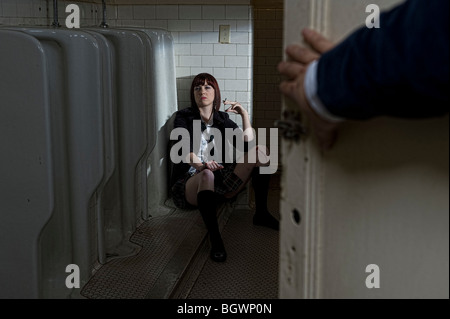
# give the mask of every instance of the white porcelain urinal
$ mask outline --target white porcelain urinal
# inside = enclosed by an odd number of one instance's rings
[[[138,31],[145,36],[145,45],[151,53],[150,62],[146,69],[150,78],[151,88],[151,107],[148,115],[156,120],[156,126],[154,132],[149,132],[156,137],[156,144],[149,155],[146,168],[147,172],[148,193],[147,194],[147,210],[144,214],[144,218],[159,216],[170,213],[173,209],[165,205],[165,203],[169,195],[169,176],[170,158],[168,148],[168,144],[170,140],[170,132],[173,127],[173,115],[178,110],[177,101],[175,59],[173,41],[172,35],[167,30],[155,28],[150,29],[130,28],[125,28]]]
[[[65,238],[64,243],[70,242],[72,247],[67,247],[71,256],[70,263],[78,266],[80,270],[81,287],[87,282],[97,261],[98,247],[102,246],[102,238],[97,238],[98,233],[97,226],[102,223],[99,207],[104,189],[114,171],[115,163],[113,133],[114,125],[110,122],[113,118],[112,89],[105,81],[111,77],[107,67],[110,57],[106,41],[87,32],[72,30],[39,28],[14,28],[17,34],[21,33],[35,38],[40,43],[44,57],[51,47],[57,48],[60,63],[55,64],[47,58],[40,64],[55,72],[60,72],[59,81],[53,81],[56,87],[50,87],[51,94],[47,98],[51,100],[56,90],[60,89],[63,95],[61,104],[55,103],[54,111],[63,113],[61,120],[45,124],[48,134],[61,134],[63,150],[56,149],[56,153],[61,155],[64,160],[57,159],[63,173],[54,177],[55,189],[65,189],[67,193],[61,197],[70,204],[63,212],[54,212],[48,224],[41,229],[40,235],[35,245],[39,254],[35,257],[38,262],[36,266],[40,273],[36,276],[40,281],[38,295],[44,297],[61,296],[57,289],[72,292],[65,287],[65,280],[61,281],[58,274],[68,275],[65,271],[66,265],[54,262],[59,257],[53,247],[66,245],[59,242],[69,232],[72,240]],[[18,82],[10,89],[16,91],[24,86]],[[60,131],[50,132],[52,125],[58,127]],[[26,81],[29,74],[23,74],[22,79]],[[14,65],[20,66],[25,63],[17,61]],[[28,61],[28,56],[22,56],[23,61]],[[36,79],[34,85],[39,86],[40,82]],[[14,264],[20,265],[20,261],[15,259]],[[26,96],[28,88],[21,93]],[[39,81],[46,84],[45,79]],[[19,209],[18,215],[23,214]],[[19,120],[16,125],[21,125]]]
[[[116,75],[114,81],[117,102],[116,117],[118,141],[118,165],[117,176],[120,186],[120,210],[112,205],[116,200],[110,197],[106,201],[110,207],[105,207],[104,220],[105,248],[106,256],[100,255],[101,262],[110,258],[119,257],[136,252],[136,247],[129,242],[130,235],[136,230],[138,222],[142,217],[142,212],[147,203],[142,200],[147,197],[138,194],[147,194],[147,187],[145,169],[148,155],[155,145],[156,141],[155,126],[155,116],[149,116],[152,95],[150,91],[152,85],[148,76],[147,67],[151,55],[144,43],[143,35],[138,31],[117,29],[89,28],[88,30],[100,34],[108,40],[115,53],[113,61],[113,68]]]
[[[0,201],[1,205],[0,220],[0,250],[2,254],[0,261],[0,298],[37,298],[39,294],[40,274],[42,270],[39,263],[40,249],[39,241],[42,229],[49,223],[55,211],[66,208],[61,202],[65,197],[55,184],[57,182],[53,165],[53,144],[50,125],[52,118],[61,116],[52,113],[53,102],[50,96],[50,84],[47,66],[48,60],[43,45],[33,37],[19,32],[0,30],[0,73],[3,79],[0,89],[0,145],[1,149],[0,166]],[[71,247],[65,233],[61,233],[60,238]],[[65,247],[55,243],[54,248],[61,253]],[[67,223],[62,230],[67,231]]]

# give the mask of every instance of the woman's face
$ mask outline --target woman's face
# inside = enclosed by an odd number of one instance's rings
[[[205,81],[204,85],[194,87],[194,94],[196,103],[199,108],[213,105],[215,97],[215,92],[214,88]]]

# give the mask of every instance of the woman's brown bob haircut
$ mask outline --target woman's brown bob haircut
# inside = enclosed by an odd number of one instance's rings
[[[194,89],[195,87],[205,85],[205,83],[210,86],[214,88],[215,93],[215,97],[213,105],[213,108],[217,111],[219,111],[221,104],[221,95],[220,91],[219,86],[216,79],[210,74],[206,73],[202,73],[198,75],[193,79],[191,88],[190,92],[191,102],[191,107],[196,108],[198,107],[196,103],[194,93]]]

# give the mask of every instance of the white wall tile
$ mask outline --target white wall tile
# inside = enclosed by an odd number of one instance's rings
[[[174,60],[175,60],[175,64],[176,68],[181,67],[180,65],[180,61],[178,60],[180,60],[180,56],[175,55]]]
[[[223,56],[206,56],[202,57],[202,66],[207,67],[224,67],[225,65],[225,57]]]
[[[252,54],[252,45],[248,44],[240,44],[238,45],[237,46],[237,54],[235,55],[242,56],[251,56]]]
[[[188,43],[190,44],[203,43],[202,38],[202,33],[198,32],[179,32],[178,44],[179,43]]]
[[[240,44],[247,44],[251,42],[250,39],[250,33],[246,32],[232,32],[231,35],[231,43]]]
[[[178,19],[179,17],[178,12],[178,5],[160,5],[156,6],[156,19],[169,19],[167,20],[174,19]]]
[[[168,30],[171,31],[190,31],[190,20],[168,20]]]
[[[211,44],[192,44],[191,47],[191,55],[198,56],[210,56],[214,55],[213,45]]]
[[[6,17],[17,17],[17,5],[16,1],[11,0],[7,0],[2,2],[2,8],[3,16]]]
[[[190,90],[177,89],[177,94],[179,104],[181,101],[181,105],[178,106],[182,108],[189,106],[190,102]],[[183,102],[187,102],[188,103],[183,103]]]
[[[157,28],[169,29],[168,24],[168,20],[145,20],[145,27],[148,28],[154,27]]]
[[[137,20],[133,19],[127,20],[129,19],[125,19],[123,20],[117,20],[117,26],[132,27],[140,27],[144,28],[145,26],[145,21],[143,20]]]
[[[214,44],[219,42],[219,33],[217,32],[201,32],[202,43],[209,43]]]
[[[236,68],[214,68],[214,76],[219,79],[236,79]]]
[[[227,5],[226,8],[226,19],[250,19],[250,8],[249,6],[239,5]]]
[[[153,5],[136,5],[138,6],[133,6],[133,15],[134,19],[139,19],[146,20],[155,19],[156,17],[156,7]]]
[[[225,19],[226,17],[225,5],[203,5],[202,8],[202,18],[205,19]]]
[[[236,23],[236,31],[247,32],[252,32],[253,28],[253,24],[251,20],[237,20]]]
[[[47,17],[47,2],[40,0],[33,0],[33,3],[32,16],[36,18],[43,18]]]
[[[180,56],[179,59],[179,65],[182,67],[201,67],[202,65],[202,57],[198,56],[199,57],[187,56]]]
[[[250,102],[252,97],[250,92],[237,92],[236,95],[236,100],[242,103],[246,103]]]
[[[225,59],[225,67],[249,67],[248,62],[248,58],[246,57],[240,57],[226,56]]]
[[[118,17],[118,6],[108,5],[107,6],[107,11],[106,13],[108,21],[108,25],[112,20],[116,20]]]
[[[237,68],[236,71],[236,78],[239,79],[244,80],[248,80],[252,78],[252,69],[250,68]]]
[[[0,17],[0,25],[8,25],[12,24],[10,22],[10,18],[6,18]]]
[[[129,5],[121,5],[119,6],[118,7],[118,18],[121,19],[129,19],[129,20],[133,19],[133,6]]]
[[[188,20],[197,19],[202,19],[202,10],[201,6],[195,5],[180,5],[179,8],[179,19],[190,19]]]
[[[225,88],[226,90],[239,92],[241,91],[243,92],[248,91],[248,81],[246,80],[225,80]],[[236,98],[238,97],[237,95]]]
[[[175,55],[180,56],[190,56],[191,54],[191,44],[179,44],[175,43],[174,46]]]
[[[10,18],[9,22],[10,20],[10,23],[8,24],[15,25],[23,25],[25,24],[24,19],[25,18]]]
[[[192,67],[191,70],[191,74],[193,77],[201,73],[205,73],[214,74],[213,69],[214,68],[208,67],[204,67],[198,68]]]
[[[192,81],[190,78],[191,77],[182,77],[184,78],[179,78],[177,79],[177,83],[178,87],[182,90],[190,90]]]
[[[208,31],[214,31],[214,25],[213,20],[191,20],[191,31],[197,31],[201,32]]]
[[[176,74],[177,78],[182,77],[187,77],[191,75],[191,68],[189,67],[179,67],[177,68],[176,69]]]
[[[236,56],[237,52],[237,46],[234,44],[214,44],[214,55],[215,55]]]

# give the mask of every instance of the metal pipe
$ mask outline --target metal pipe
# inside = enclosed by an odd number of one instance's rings
[[[100,23],[100,27],[107,28],[108,28],[108,24],[106,22],[107,15],[106,10],[107,12],[106,7],[106,0],[102,0],[102,4],[103,20],[101,24]]]
[[[58,20],[58,4],[57,0],[53,0],[54,17],[54,20],[52,24],[53,27],[57,28],[61,27]]]

